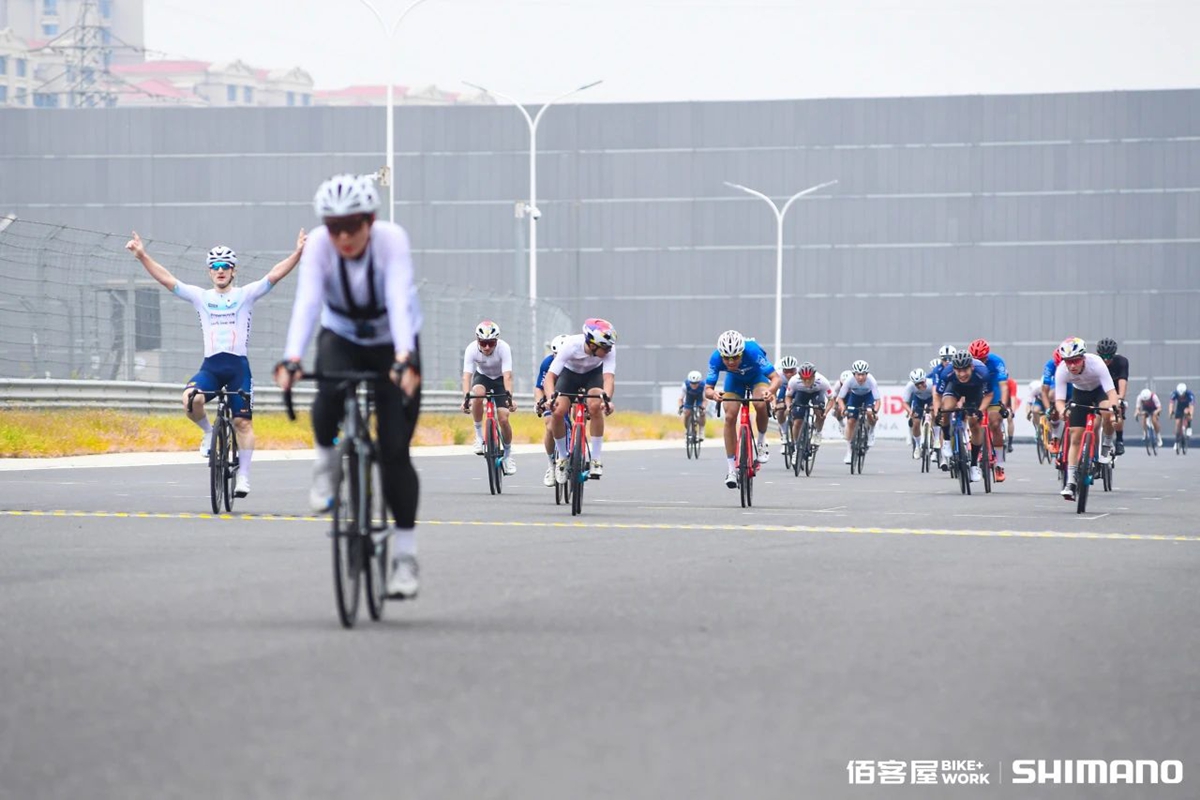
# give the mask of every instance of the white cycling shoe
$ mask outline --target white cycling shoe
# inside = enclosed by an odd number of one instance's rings
[[[556,483],[555,476],[555,467],[551,466],[547,468],[547,469],[543,479],[543,485],[546,487],[554,487]]]
[[[202,439],[197,450],[204,458],[208,458],[210,454],[213,431],[211,429],[207,432],[202,433]]]
[[[969,475],[970,482],[978,482],[982,480],[982,472],[980,466],[970,466]]]
[[[249,495],[250,489],[250,483],[247,476],[240,473],[236,476],[234,496],[237,498],[243,498]]]
[[[474,444],[473,453],[477,455],[484,455],[486,451],[485,444],[481,439],[477,439]]]
[[[415,556],[407,555],[400,555],[391,558],[391,573],[387,585],[387,594],[388,598],[404,600],[416,598],[419,590],[419,568]]]
[[[310,508],[316,512],[326,512],[332,508],[334,501],[334,493],[340,480],[341,459],[336,449],[330,447],[327,452],[323,452],[323,448],[318,448],[317,457],[312,469],[312,482],[309,495]]]
[[[504,474],[507,476],[513,475],[518,471],[513,458],[510,456],[503,459],[502,465]]]
[[[735,470],[729,469],[725,478],[725,484],[727,487],[732,489],[737,488],[737,475]]]

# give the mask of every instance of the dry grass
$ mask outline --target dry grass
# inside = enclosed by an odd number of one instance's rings
[[[199,430],[181,414],[150,413],[104,410],[0,410],[0,457],[46,457],[125,452],[182,451],[194,449],[199,441]],[[607,420],[605,439],[611,441],[682,438],[682,422],[675,416],[620,411]],[[305,449],[312,446],[310,425],[306,414],[301,414],[294,424],[281,413],[259,413],[253,418],[258,449]],[[464,444],[473,440],[472,418],[462,414],[423,414],[418,425],[416,445]],[[541,442],[544,424],[528,412],[512,416],[515,441],[519,443]]]

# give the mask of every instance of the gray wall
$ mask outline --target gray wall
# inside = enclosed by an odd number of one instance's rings
[[[784,349],[834,375],[856,357],[868,358],[881,379],[896,379],[931,358],[939,344],[988,337],[1018,377],[1035,376],[1056,342],[1069,335],[1117,337],[1138,379],[1152,375],[1159,389],[1200,375],[1194,316],[1200,294],[1200,90],[1060,95],[562,106],[548,111],[539,130],[540,294],[576,316],[607,316],[620,330],[620,394],[650,397],[657,382],[674,381],[706,359],[719,332],[732,326],[769,344],[773,337],[774,219],[764,203],[724,187],[728,179],[779,197],[830,178],[840,185],[797,202],[785,220]],[[373,108],[0,111],[0,212],[108,231],[137,230],[162,239],[206,246],[217,241],[268,256],[287,248],[297,227],[313,223],[309,200],[318,180],[336,171],[373,171],[382,164],[383,111]],[[524,293],[524,231],[512,208],[528,191],[528,131],[515,109],[501,107],[397,108],[397,217],[411,232],[423,278],[486,292]]]

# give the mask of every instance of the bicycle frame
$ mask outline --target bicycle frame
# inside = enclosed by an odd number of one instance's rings
[[[484,415],[483,419],[485,450],[484,455],[486,462],[490,494],[502,494],[503,466],[504,450],[501,430],[496,411],[495,398],[512,399],[508,392],[494,392],[490,391],[480,395],[467,393],[464,398],[464,406],[471,401],[483,399]]]

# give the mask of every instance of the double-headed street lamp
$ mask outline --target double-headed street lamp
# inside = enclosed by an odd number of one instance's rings
[[[413,0],[395,20],[390,26],[370,0],[359,0],[377,19],[386,38],[385,48],[387,56],[386,91],[386,165],[388,192],[388,220],[394,222],[395,173],[394,166],[394,105],[393,92],[395,61],[395,35],[402,20],[417,6],[427,0]]]
[[[777,223],[776,253],[775,329],[774,346],[774,357],[778,360],[782,355],[782,292],[783,270],[783,219],[791,204],[801,197],[838,183],[834,180],[810,187],[792,195],[781,208],[767,195],[745,186],[725,181],[726,185],[762,199],[771,207],[775,215]]]
[[[538,127],[542,114],[555,103],[565,98],[604,82],[604,80],[597,80],[563,93],[537,110],[538,114],[530,116],[528,110],[515,98],[470,82],[463,79],[463,83],[472,88],[514,104],[523,117],[529,127],[529,203],[523,208],[529,218],[529,303],[538,301],[538,221],[541,217],[541,212],[538,208]]]

